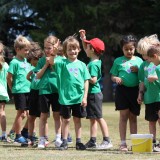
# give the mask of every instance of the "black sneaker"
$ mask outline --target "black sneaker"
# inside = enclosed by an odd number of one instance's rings
[[[60,145],[59,150],[67,150],[68,148],[68,144],[65,142],[64,142]]]
[[[92,148],[96,148],[96,143],[93,142],[89,140],[85,145],[86,149]]]
[[[82,143],[76,143],[76,150],[85,150],[86,148],[84,144]]]

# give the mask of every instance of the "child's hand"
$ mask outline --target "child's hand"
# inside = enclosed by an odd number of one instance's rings
[[[154,82],[154,81],[158,80],[158,77],[156,76],[149,75],[148,78],[149,83],[150,82]]]
[[[114,80],[116,84],[121,85],[123,82],[121,78],[117,77],[113,78],[116,80]]]
[[[138,67],[136,66],[132,66],[130,67],[131,71],[132,72],[138,72]]]
[[[87,100],[88,99],[84,98],[83,97],[81,105],[82,107],[86,107],[87,105]]]
[[[137,100],[138,104],[142,104],[143,100],[143,95],[144,94],[140,93],[139,92]]]
[[[61,42],[59,39],[58,39],[56,43],[55,42],[54,47],[58,52],[58,48]]]
[[[81,29],[80,31],[79,29],[80,37],[82,40],[85,39],[86,39],[86,31],[83,29]]]

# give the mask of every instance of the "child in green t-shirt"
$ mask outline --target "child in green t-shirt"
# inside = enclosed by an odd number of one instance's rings
[[[105,46],[103,41],[98,38],[94,38],[90,40],[91,41],[86,40],[86,33],[83,29],[79,31],[80,33],[80,37],[82,40],[83,47],[87,55],[90,59],[90,61],[87,67],[91,76],[91,78],[89,81],[89,88],[87,100],[87,108],[86,106],[87,114],[87,119],[91,120],[90,121],[90,140],[85,144],[86,148],[106,149],[113,147],[113,146],[109,138],[109,136],[108,127],[106,122],[102,117],[102,110],[103,94],[102,94],[99,82],[101,78],[102,75],[101,70],[101,62],[100,58],[105,50]],[[99,123],[103,136],[103,140],[101,144],[100,145],[96,145],[97,126],[97,122]]]
[[[58,83],[59,101],[61,105],[61,109],[60,113],[63,118],[62,124],[62,128],[63,142],[59,148],[60,150],[64,150],[68,149],[67,138],[67,137],[69,130],[69,124],[72,114],[75,127],[76,139],[76,149],[78,150],[82,150],[86,149],[85,145],[81,142],[81,118],[85,117],[86,115],[87,96],[88,92],[88,79],[90,79],[90,76],[86,66],[83,62],[77,59],[77,57],[80,51],[80,45],[78,41],[75,37],[71,36],[68,36],[63,43],[63,47],[64,53],[65,53],[67,58],[65,59],[57,60],[52,57],[49,61],[49,64],[54,65],[53,68],[56,73],[57,73],[58,77]]]
[[[127,122],[129,119],[130,125],[130,133],[132,134],[136,134],[137,132],[137,117],[140,113],[140,106],[137,101],[138,93],[139,89],[138,87],[139,83],[138,74],[138,69],[143,61],[142,60],[142,59],[134,55],[136,47],[137,41],[137,39],[132,35],[126,35],[128,36],[123,36],[123,37],[120,42],[122,50],[124,54],[125,55],[115,59],[112,67],[110,71],[112,81],[116,83],[117,85],[115,95],[115,102],[116,110],[120,110],[119,129],[121,141],[121,142],[119,150],[122,151],[128,151],[127,145],[126,142],[126,138]]]
[[[139,89],[138,102],[140,105],[144,100],[145,108],[145,120],[149,121],[149,130],[152,135],[153,133],[153,138],[154,150],[157,150],[158,147],[156,147],[156,124],[159,118],[158,113],[160,105],[160,83],[158,80],[158,79],[155,69],[156,71],[156,66],[150,61],[148,55],[147,57],[147,52],[149,48],[153,45],[155,45],[160,44],[159,39],[158,41],[157,35],[152,35],[147,37],[145,37],[140,39],[138,43],[137,48],[138,53],[140,53],[145,61],[141,64],[138,74],[140,81]]]
[[[31,47],[28,55],[27,56],[27,60],[32,66],[32,70],[28,73],[26,78],[30,81],[31,81],[31,90],[29,96],[29,109],[28,126],[28,138],[30,141],[29,140],[28,145],[34,145],[37,140],[37,137],[35,137],[34,128],[35,130],[35,123],[36,117],[40,117],[40,113],[39,96],[39,86],[40,80],[36,78],[36,73],[35,68],[38,62],[38,61],[44,54],[38,43],[34,42],[31,42]]]
[[[16,54],[15,58],[11,61],[9,66],[7,79],[8,85],[14,97],[15,105],[17,112],[13,126],[13,127],[15,130],[16,135],[15,140],[15,142],[22,143],[28,142],[27,141],[21,134],[21,129],[22,121],[27,114],[28,114],[27,111],[29,109],[28,102],[28,97],[30,90],[30,83],[26,78],[26,76],[31,69],[31,65],[27,62],[26,57],[27,56],[29,52],[30,42],[25,37],[20,35],[20,36],[17,37],[14,44],[14,48],[16,52]],[[29,129],[23,128],[22,132],[28,133],[28,130]],[[27,127],[28,128],[28,124],[27,121],[25,127]]]
[[[0,121],[2,133],[1,141],[3,141],[7,142],[6,126],[6,122],[5,107],[6,102],[10,101],[9,100],[9,98],[7,90],[7,71],[9,67],[7,63],[5,61],[3,53],[4,51],[4,47],[2,43],[0,41]]]
[[[47,62],[48,62],[49,57],[53,57],[56,59],[62,59],[62,57],[58,56],[57,55],[59,43],[59,41],[57,37],[50,35],[52,36],[48,36],[44,41],[44,48],[45,56],[39,59],[38,63],[35,70],[37,71],[37,79],[40,79],[40,83],[39,86],[40,86],[39,90],[40,108],[41,112],[40,119],[40,129],[39,127],[40,138],[38,146],[38,148],[45,148],[46,146],[45,128],[47,121],[48,115],[50,110],[50,106],[51,106],[53,114],[53,116],[55,124],[55,131],[56,133],[55,146],[58,147],[60,146],[62,142],[61,139],[61,126],[60,107],[61,107],[58,100],[59,96],[58,94],[57,79],[57,75],[52,68],[52,66],[49,66]]]

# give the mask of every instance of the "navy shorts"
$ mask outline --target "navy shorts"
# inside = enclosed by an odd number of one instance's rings
[[[29,108],[29,93],[14,93],[13,96],[14,96],[15,108],[17,110],[28,110]]]
[[[145,120],[150,121],[157,121],[159,119],[158,112],[160,109],[160,102],[154,102],[156,103],[146,104],[145,105]]]
[[[122,110],[129,109],[133,114],[138,116],[139,114],[140,116],[140,106],[137,101],[138,94],[139,90],[139,87],[138,86],[134,87],[127,87],[122,85],[118,85],[116,86],[115,99],[115,104],[116,110]]]
[[[73,105],[61,105],[60,115],[65,119],[69,119],[71,116],[71,115],[78,118],[82,118],[86,117],[87,113],[86,112],[86,108],[81,106],[81,104],[75,104]]]
[[[87,117],[85,118],[90,119],[97,119],[102,118],[102,107],[103,95],[100,91],[100,93],[93,94],[89,93],[87,99],[87,105],[86,109],[87,113]]]
[[[29,96],[29,115],[37,117],[40,117],[40,112],[41,114],[40,109],[39,94],[39,90],[35,90],[31,89]]]
[[[59,100],[59,96],[58,93],[51,93],[53,94],[48,94],[40,95],[39,99],[40,98],[39,102],[40,100],[40,111],[43,113],[49,113],[50,109],[50,105],[51,107],[53,112],[60,112],[61,105],[60,104],[58,100]]]

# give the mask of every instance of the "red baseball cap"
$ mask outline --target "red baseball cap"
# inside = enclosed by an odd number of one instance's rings
[[[84,42],[91,44],[91,45],[95,50],[98,54],[102,54],[104,52],[105,48],[104,42],[98,38],[94,38],[90,40],[84,40]]]

